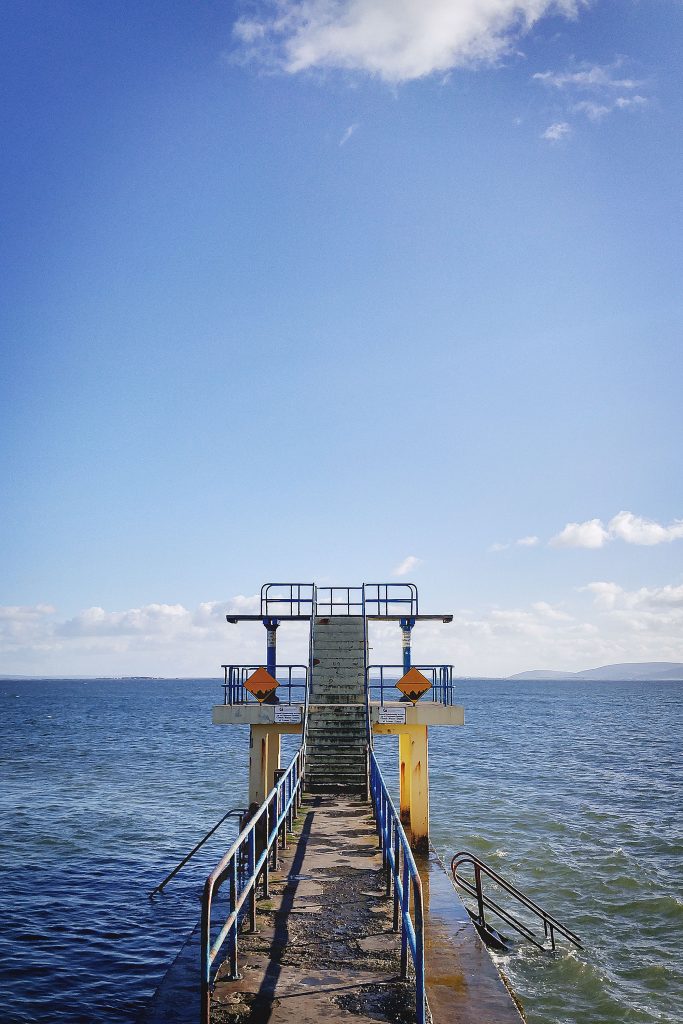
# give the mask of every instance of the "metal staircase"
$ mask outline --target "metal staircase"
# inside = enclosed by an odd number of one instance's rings
[[[368,790],[367,737],[365,682],[366,649],[364,615],[342,615],[314,616],[312,636],[312,673],[306,734],[306,789],[311,792],[354,793],[365,796]]]

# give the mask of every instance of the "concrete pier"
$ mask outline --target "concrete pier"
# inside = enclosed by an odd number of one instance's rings
[[[259,902],[256,932],[240,936],[239,980],[226,980],[226,964],[218,969],[211,1010],[212,1022],[245,1022],[279,1024],[316,1024],[323,1019],[331,1024],[338,1021],[414,1021],[415,1004],[414,984],[400,979],[400,934],[392,931],[392,902],[385,897],[385,875],[368,804],[350,796],[312,795],[306,798],[299,816],[297,841],[280,853],[278,870],[270,875],[270,900]]]
[[[368,804],[351,796],[309,795],[303,803],[293,843],[280,853],[278,870],[270,874],[270,899],[259,901],[256,933],[243,932],[240,938],[239,979],[229,980],[227,962],[218,969],[212,1000],[211,1020],[223,1024],[335,1024],[342,1021],[372,1022],[383,1021],[410,1024],[415,1018],[414,983],[399,979],[400,935],[392,929],[392,901],[386,897],[386,877]],[[419,862],[425,897],[425,936],[427,996],[433,1024],[520,1024],[522,1018],[438,859],[433,853]]]

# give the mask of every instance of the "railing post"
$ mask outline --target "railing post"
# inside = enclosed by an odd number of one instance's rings
[[[237,955],[237,944],[238,924],[236,915],[229,934],[230,973],[232,979],[238,978]],[[230,875],[229,896],[230,915],[235,914],[236,910],[237,894],[237,857],[233,857],[231,865]]]
[[[256,833],[254,828],[249,834],[248,843],[248,871],[251,887],[249,897],[249,927],[251,932],[256,931],[256,880],[255,875],[256,853]]]
[[[416,879],[414,883],[413,898],[413,906],[415,921],[414,931],[416,948],[415,953],[416,999],[416,1016],[417,1024],[425,1024],[425,1004],[426,1000],[425,993],[424,941],[423,926],[423,913],[421,883]]]
[[[475,863],[474,868],[476,893],[477,897],[478,913],[479,920],[482,926],[485,925],[483,897],[481,879],[481,873],[479,865]]]
[[[265,899],[269,899],[269,851],[268,846],[270,835],[270,804],[267,802],[265,814],[265,837],[264,848],[266,856],[264,860],[263,877],[264,882],[263,895]]]
[[[395,874],[394,883],[393,906],[393,930],[397,933],[399,926],[399,897],[397,881],[400,862],[400,838],[398,828],[394,829],[394,870]]]
[[[210,977],[211,967],[210,954],[211,904],[212,890],[208,880],[203,892],[201,912],[201,987],[200,1000],[201,1008],[200,1017],[202,1024],[209,1024],[210,1018]]]
[[[401,924],[401,978],[405,979],[407,975],[408,934],[406,924],[406,917],[409,911],[410,893],[410,885],[409,864],[405,851],[403,851],[402,889]]]

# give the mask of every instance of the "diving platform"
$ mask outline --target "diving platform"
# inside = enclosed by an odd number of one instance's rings
[[[429,841],[429,729],[464,726],[464,709],[454,701],[453,665],[412,663],[412,631],[423,620],[451,622],[451,614],[422,614],[415,584],[363,584],[352,588],[295,584],[264,584],[259,615],[227,614],[228,623],[262,621],[266,631],[266,657],[261,664],[224,663],[223,701],[211,709],[216,726],[249,726],[248,803],[237,838],[206,881],[202,902],[201,943],[201,1022],[303,1024],[310,1021],[390,1021],[420,1024],[519,1024],[521,1015]],[[390,665],[369,662],[368,622],[380,620],[397,623],[401,655]],[[308,644],[297,664],[281,664],[277,657],[277,631],[291,621],[309,622]],[[377,736],[397,736],[397,792],[388,789],[373,748]],[[300,744],[290,764],[281,766],[281,736],[300,735]]]

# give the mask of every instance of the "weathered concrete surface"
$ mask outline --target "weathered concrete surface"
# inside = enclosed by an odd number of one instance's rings
[[[478,935],[467,912],[442,863],[432,849],[428,856],[416,858],[423,886],[423,901],[425,913],[425,955],[427,996],[434,1024],[519,1024],[523,1019],[488,951]]]
[[[391,901],[385,898],[385,880],[369,805],[353,797],[307,796],[298,819],[297,832],[287,851],[281,851],[279,870],[271,874],[271,901],[260,901],[256,934],[241,933],[239,943],[239,981],[226,980],[226,967],[219,968],[212,1004],[213,1024],[232,1022],[286,1024],[316,1024],[320,1022],[414,1022],[414,985],[399,978],[399,936],[391,930]]]

